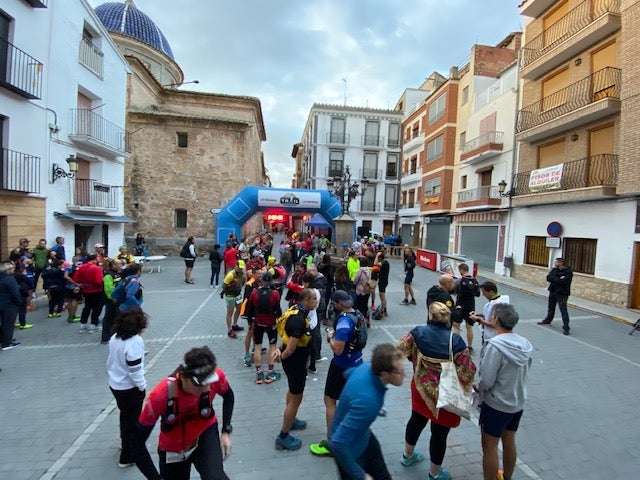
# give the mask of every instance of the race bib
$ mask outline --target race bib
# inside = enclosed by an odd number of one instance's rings
[[[198,446],[196,441],[196,444],[191,448],[182,452],[166,452],[166,463],[168,464],[173,463],[177,463],[181,462],[186,461]]]

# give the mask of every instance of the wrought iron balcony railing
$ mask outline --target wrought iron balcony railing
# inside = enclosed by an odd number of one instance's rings
[[[364,168],[360,170],[360,177],[363,178],[367,177],[366,178],[371,181],[381,180],[382,178],[382,171],[381,169],[369,168]]]
[[[525,67],[544,55],[557,46],[606,13],[620,13],[620,0],[585,0],[552,25],[539,35],[523,46],[522,53],[521,67]]]
[[[361,201],[359,206],[359,210],[362,212],[375,212],[380,211],[380,202],[370,201]]]
[[[100,115],[88,109],[71,109],[72,118],[71,135],[76,135],[87,136],[95,141],[119,151],[124,152],[128,152],[128,134],[124,129],[109,121]]]
[[[396,208],[396,201],[390,202],[385,201],[384,204],[384,211],[387,212],[395,212]]]
[[[494,144],[502,144],[503,132],[497,131],[490,131],[484,133],[477,137],[473,139],[468,141],[463,145],[461,149],[461,153],[464,154],[468,153],[487,145]]]
[[[40,193],[40,158],[32,155],[3,148],[0,163],[0,190],[29,193]]]
[[[40,99],[42,95],[42,78],[43,64],[12,44],[6,39],[0,37],[0,85],[28,99]]]
[[[104,210],[117,210],[119,207],[119,200],[121,193],[121,188],[117,186],[113,186],[109,185],[89,179],[75,179],[75,182],[68,182],[69,186],[69,206],[86,207]]]
[[[516,132],[519,133],[552,120],[560,116],[605,98],[619,99],[621,90],[621,70],[613,67],[606,67],[583,79],[542,99],[524,108],[518,112],[518,118]]]
[[[563,163],[562,175],[558,186],[552,190],[570,190],[589,187],[604,186],[616,186],[618,175],[618,156],[614,154],[603,154]],[[517,173],[514,177],[514,187],[512,191],[512,196],[527,195],[549,191],[539,187],[534,190],[529,189],[529,182],[532,171]]]
[[[104,53],[87,38],[83,37],[80,43],[79,54],[79,63],[80,63],[89,69],[101,78],[103,77],[103,65]]]
[[[385,138],[383,136],[373,135],[363,135],[362,138],[362,145],[364,146],[383,147]]]
[[[327,134],[327,143],[331,144],[348,145],[350,141],[350,135],[345,133],[339,133],[331,132]]]
[[[473,189],[469,189],[458,192],[458,203],[477,201],[484,199],[499,199],[500,197],[499,190],[497,186],[484,186],[477,188]]]

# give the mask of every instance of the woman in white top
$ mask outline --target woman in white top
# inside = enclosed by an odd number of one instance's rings
[[[144,343],[140,335],[147,326],[148,318],[140,307],[132,307],[120,312],[114,321],[113,328],[114,333],[109,342],[109,353],[106,364],[109,381],[109,387],[115,398],[120,412],[120,424],[121,450],[119,462],[119,467],[126,467],[135,465],[134,456],[136,425],[141,412],[146,390],[146,382],[144,368]]]

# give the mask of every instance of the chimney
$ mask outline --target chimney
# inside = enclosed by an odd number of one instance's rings
[[[454,66],[450,68],[449,78],[452,79],[458,79],[458,67]]]

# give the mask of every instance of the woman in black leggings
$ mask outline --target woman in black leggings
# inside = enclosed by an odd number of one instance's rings
[[[469,391],[471,389],[476,369],[464,340],[458,335],[451,332],[450,316],[451,312],[445,304],[436,301],[429,306],[429,319],[426,325],[416,327],[401,339],[398,346],[414,365],[414,374],[411,385],[412,413],[405,430],[405,449],[401,462],[406,467],[425,460],[425,456],[414,448],[426,424],[431,420],[431,434],[429,450],[431,464],[428,476],[429,480],[450,480],[452,475],[442,465],[446,450],[448,436],[450,429],[459,425],[460,416],[443,409],[436,409],[437,397],[436,393],[441,369],[440,363],[449,361],[449,346],[451,342],[454,363],[456,364],[458,377],[463,387]]]

